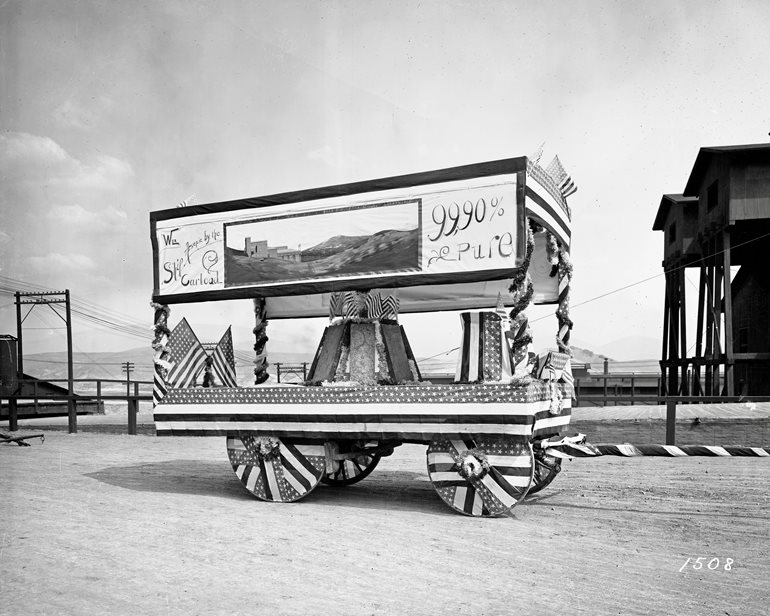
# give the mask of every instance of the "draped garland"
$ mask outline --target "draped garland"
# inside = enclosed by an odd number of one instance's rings
[[[529,269],[534,249],[534,234],[540,230],[539,226],[528,218],[526,222],[527,235],[525,259],[521,267],[515,272],[508,290],[512,295],[514,304],[509,314],[511,325],[511,353],[514,359],[514,374],[520,377],[525,375],[528,358],[527,348],[533,339],[525,311],[532,299],[534,292],[534,288]]]
[[[266,309],[266,301],[261,296],[253,299],[254,304],[255,326],[253,330],[255,337],[254,349],[256,354],[254,371],[255,377],[255,384],[258,385],[266,381],[269,377],[267,371],[268,363],[265,348],[268,338],[266,331],[267,324]]]
[[[170,314],[170,309],[167,305],[151,302],[151,306],[154,310],[154,338],[152,343],[152,347],[155,352],[154,359],[155,369],[164,381],[171,366],[168,360],[170,355],[167,349],[168,340],[171,332],[168,326],[168,321]]]
[[[573,271],[573,267],[569,257],[569,254],[564,247],[560,245],[558,255],[559,302],[559,304],[556,314],[559,328],[556,339],[559,351],[571,355],[570,345],[569,343],[573,322],[570,317],[570,309],[569,305],[570,295],[570,287]]]

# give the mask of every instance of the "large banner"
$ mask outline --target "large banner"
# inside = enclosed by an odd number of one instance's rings
[[[344,290],[486,281],[510,277],[511,271],[520,266],[524,256],[524,172],[520,172],[357,192],[331,197],[313,198],[313,190],[261,199],[186,208],[175,217],[173,209],[151,214],[155,272],[155,298],[169,302],[261,296],[273,297]],[[336,192],[346,193],[345,186]]]

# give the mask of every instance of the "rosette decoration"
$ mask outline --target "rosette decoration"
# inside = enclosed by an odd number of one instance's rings
[[[269,377],[267,370],[268,365],[265,347],[268,340],[266,332],[267,325],[266,306],[265,298],[258,297],[253,300],[254,305],[255,325],[253,332],[255,336],[255,340],[254,349],[256,354],[254,371],[255,377],[255,384],[258,385],[265,382]]]
[[[455,510],[470,516],[493,517],[507,514],[526,494],[533,477],[534,462],[531,446],[526,438],[506,436],[479,435],[472,437],[456,438],[436,437],[432,440],[427,452],[428,474],[441,499]]]
[[[153,405],[157,404],[166,393],[166,387],[165,382],[168,372],[171,367],[167,346],[170,334],[170,330],[168,326],[168,321],[170,313],[170,309],[167,305],[163,305],[155,302],[151,302],[151,306],[154,310],[154,338],[152,343],[152,347],[155,352],[153,360],[154,362]]]
[[[325,448],[323,443],[307,443],[297,442],[291,439],[243,432],[235,436],[227,436],[227,446],[228,456],[236,475],[249,492],[261,500],[275,502],[293,502],[305,496],[319,484],[325,472]]]

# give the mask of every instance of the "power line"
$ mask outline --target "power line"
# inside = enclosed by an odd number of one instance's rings
[[[76,365],[91,365],[114,366],[121,366],[125,364],[125,362],[102,362],[92,361],[90,362],[72,362]],[[23,362],[30,362],[58,364],[66,364],[69,363],[65,361],[40,359],[25,357]],[[148,368],[153,366],[150,364],[135,364],[135,365]]]

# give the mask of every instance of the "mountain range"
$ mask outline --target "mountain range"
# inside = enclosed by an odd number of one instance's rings
[[[74,373],[75,378],[90,379],[124,379],[123,364],[129,362],[133,363],[131,376],[132,380],[152,381],[153,375],[153,350],[149,346],[133,348],[116,352],[73,353]],[[572,345],[573,362],[591,364],[592,370],[597,371],[602,369],[605,357],[612,362],[628,361],[627,356],[634,344],[649,348],[650,342],[629,340],[616,341],[593,350],[579,346]],[[24,356],[24,373],[42,379],[57,379],[66,378],[67,370],[67,359],[65,351],[30,354]],[[276,363],[291,364],[311,363],[315,351],[301,352],[283,352],[270,350],[267,356],[271,365],[270,372],[274,373]],[[248,383],[251,377],[252,363],[238,358],[236,365],[239,383]],[[439,365],[434,360],[426,363],[427,370],[441,372],[454,370],[455,355],[453,354]],[[236,357],[247,358],[253,357],[253,349],[236,349]],[[624,353],[619,357],[599,352],[614,349]],[[654,367],[656,363],[654,354],[645,358]]]

